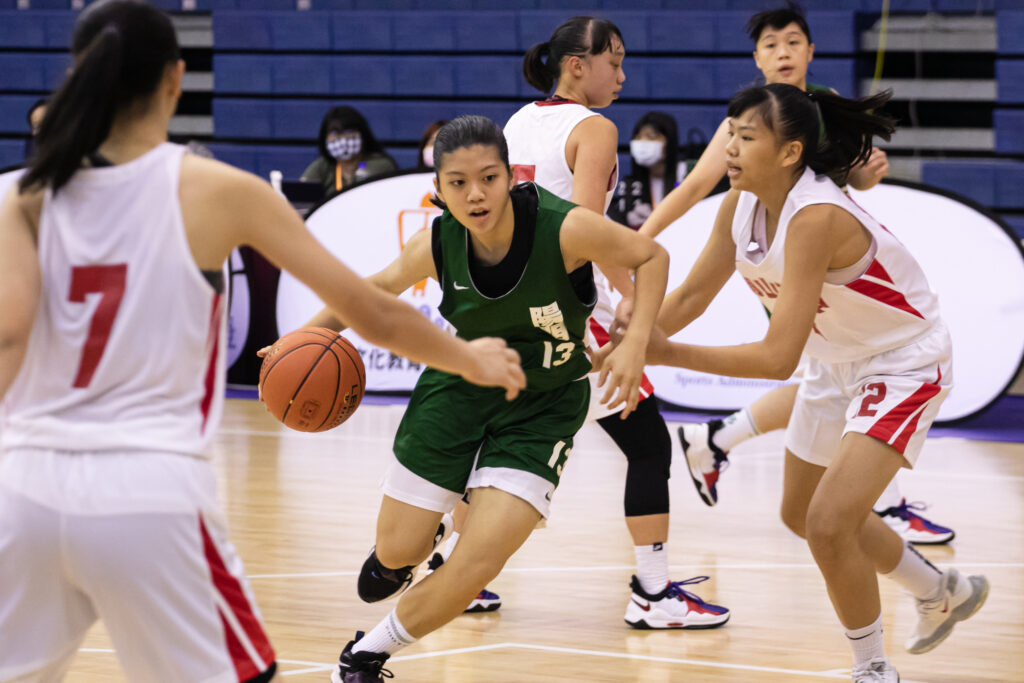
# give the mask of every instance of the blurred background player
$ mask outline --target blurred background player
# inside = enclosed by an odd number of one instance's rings
[[[717,485],[731,449],[753,436],[786,427],[792,411],[797,389],[795,384],[773,390],[749,406],[724,419],[701,424],[684,425],[678,432],[692,479],[702,500],[710,506],[718,501]],[[768,83],[784,83],[809,91],[819,90],[830,91],[829,87],[807,83],[807,71],[815,53],[810,30],[802,11],[794,2],[785,7],[754,14],[745,28],[754,44],[754,61]],[[727,121],[723,121],[708,147],[692,170],[653,212],[642,228],[644,234],[655,236],[707,195],[726,173],[725,147],[728,141]],[[954,531],[924,518],[918,513],[927,506],[920,504],[907,504],[900,490],[897,477],[893,479],[873,507],[891,527],[907,540],[921,544],[942,544],[954,539]],[[832,178],[841,187],[847,184],[859,190],[866,190],[877,184],[888,172],[888,162],[883,151],[873,147],[867,160]]]
[[[419,313],[367,284],[323,250],[288,204],[256,177],[167,143],[167,128],[180,97],[184,66],[169,17],[139,0],[109,0],[92,4],[78,16],[72,37],[73,69],[47,106],[29,171],[0,204],[0,396],[5,409],[0,466],[0,681],[53,681],[62,679],[90,626],[101,617],[129,681],[269,681],[275,673],[275,659],[237,553],[229,541],[206,446],[220,419],[224,398],[225,310],[223,263],[235,245],[250,243],[322,295],[353,328],[402,354],[514,391],[524,382],[516,354],[495,338],[469,344],[443,333]]]
[[[923,272],[903,245],[858,206],[827,176],[844,171],[870,155],[872,135],[888,139],[895,128],[894,120],[875,112],[889,99],[889,92],[854,101],[823,91],[808,93],[787,84],[772,84],[742,91],[730,99],[726,153],[731,190],[720,208],[710,239],[683,284],[666,298],[649,354],[651,362],[728,376],[779,379],[790,377],[804,352],[809,358],[787,432],[782,510],[783,523],[808,542],[854,654],[852,677],[855,683],[898,683],[899,676],[886,657],[876,572],[889,576],[915,597],[919,621],[905,645],[912,655],[931,651],[949,635],[955,623],[973,615],[987,599],[988,583],[984,576],[962,577],[956,569],[938,570],[873,514],[870,506],[901,467],[914,467],[928,430],[952,384],[951,341]],[[699,317],[735,270],[743,276],[772,315],[764,340],[739,345],[711,347],[672,343],[666,338]],[[859,285],[866,277],[886,280],[886,294]],[[822,120],[830,131],[828,144],[819,144]],[[603,350],[594,355],[599,368]]]
[[[527,104],[511,117],[504,128],[517,181],[534,181],[556,195],[603,214],[607,210],[618,178],[617,157],[618,134],[615,124],[594,110],[607,107],[617,98],[626,78],[622,66],[626,51],[620,30],[610,22],[590,17],[574,17],[556,29],[549,41],[533,46],[524,57],[523,72],[527,82],[543,93],[554,92],[547,100]],[[626,525],[633,539],[637,567],[624,620],[635,628],[706,628],[723,625],[730,618],[728,609],[705,602],[682,586],[706,580],[706,576],[675,583],[669,580],[667,543],[669,528],[669,480],[671,463],[671,440],[656,401],[650,398],[654,389],[645,375],[637,410],[626,416],[594,402],[588,419],[595,419],[628,459],[624,498]],[[627,270],[597,261],[598,267],[608,280],[597,275],[598,303],[588,324],[594,347],[606,344],[614,313],[608,283],[631,298],[633,286]]]

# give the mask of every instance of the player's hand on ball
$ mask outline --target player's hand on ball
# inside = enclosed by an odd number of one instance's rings
[[[256,355],[260,358],[265,358],[271,350],[272,344],[267,346],[263,347],[256,352]]]
[[[462,375],[467,381],[484,386],[495,386],[504,388],[506,392],[506,400],[513,400],[526,385],[526,378],[521,366],[519,354],[513,349],[509,348],[503,339],[491,337],[484,337],[469,342],[471,352],[475,357],[472,370]]]

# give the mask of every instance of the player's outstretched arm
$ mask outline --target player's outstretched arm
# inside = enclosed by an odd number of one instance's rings
[[[826,273],[840,243],[850,232],[836,228],[836,213],[843,210],[829,205],[814,205],[801,210],[790,222],[785,245],[785,270],[779,293],[765,337],[760,341],[741,345],[714,347],[699,346],[667,342],[661,350],[652,351],[661,363],[719,375],[785,380],[794,372],[813,325]]]
[[[428,277],[437,279],[436,270],[431,249],[431,227],[418,232],[410,239],[396,259],[382,270],[366,279],[370,283],[386,292],[396,296]],[[305,326],[323,327],[340,331],[347,327],[329,307],[324,307]]]
[[[445,333],[416,310],[361,278],[335,258],[314,239],[292,207],[259,178],[215,162],[203,160],[202,164],[192,163],[188,181],[184,181],[186,169],[183,165],[183,200],[206,200],[199,205],[207,208],[206,225],[218,226],[220,255],[212,247],[197,255],[197,261],[220,257],[221,264],[236,244],[250,244],[278,266],[290,272],[319,295],[332,311],[370,343],[387,348],[412,360],[460,375],[474,383],[505,388],[508,396],[513,397],[525,386],[525,377],[519,364],[518,355],[499,340],[473,345]]]
[[[38,205],[41,201],[41,192],[28,195],[18,195],[16,184],[0,202],[0,394],[1,402],[17,376],[25,355],[41,292],[41,275],[35,237],[34,221],[28,217],[32,210],[31,204],[36,204],[34,215],[38,217]]]
[[[725,149],[728,142],[728,118],[721,124],[695,166],[684,178],[681,184],[667,194],[640,228],[641,233],[653,238],[688,211],[698,202],[710,193],[726,173],[726,156]]]
[[[610,379],[602,401],[612,407],[625,403],[622,415],[623,420],[636,406],[648,339],[666,288],[668,264],[668,253],[652,240],[582,207],[577,207],[568,214],[562,227],[560,241],[567,268],[570,272],[587,261],[604,261],[616,267],[635,271],[635,286],[634,309],[629,327],[619,345],[609,354],[600,371],[600,386]]]
[[[661,307],[656,324],[667,336],[671,336],[688,325],[702,315],[734,271],[736,247],[731,234],[732,223],[740,192],[731,190],[723,201],[716,218],[714,227],[707,243],[683,283],[667,295]]]

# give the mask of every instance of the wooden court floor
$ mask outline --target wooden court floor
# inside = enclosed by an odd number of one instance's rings
[[[394,657],[389,664],[398,681],[513,682],[525,681],[770,682],[849,680],[850,653],[806,544],[785,530],[777,516],[782,472],[781,432],[760,437],[737,448],[720,485],[720,505],[709,509],[698,500],[678,453],[672,484],[673,519],[669,546],[674,581],[704,574],[712,580],[694,588],[704,599],[729,606],[733,618],[723,629],[688,632],[638,632],[623,624],[634,554],[620,514],[625,461],[596,425],[582,430],[554,502],[551,521],[533,535],[491,587],[505,602],[498,613],[463,616]],[[323,683],[342,646],[356,630],[373,627],[394,603],[363,605],[355,594],[355,576],[372,542],[380,481],[402,407],[364,405],[348,423],[327,434],[304,435],[284,430],[253,401],[229,401],[215,449],[222,504],[279,658],[283,681]],[[906,683],[1001,683],[1024,680],[1024,445],[948,439],[930,439],[916,469],[901,480],[909,499],[930,501],[929,517],[958,531],[952,546],[922,549],[933,562],[988,575],[993,588],[985,607],[932,653],[913,657],[901,647],[915,620],[911,598],[881,579],[887,649]],[[91,631],[66,680],[76,682],[125,681],[100,625]]]

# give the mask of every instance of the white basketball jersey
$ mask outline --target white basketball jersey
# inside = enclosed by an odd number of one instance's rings
[[[566,142],[573,129],[584,119],[601,115],[569,99],[528,103],[511,117],[503,130],[509,147],[509,159],[517,182],[532,181],[559,197],[572,202],[573,184],[573,173],[565,159]],[[616,163],[608,182],[604,211],[609,207],[618,179],[618,167]]]
[[[813,204],[833,204],[853,215],[872,235],[874,252],[869,251],[857,266],[829,272],[823,285],[817,314],[805,350],[810,355],[826,362],[845,362],[864,358],[909,344],[928,333],[940,319],[937,297],[930,289],[923,271],[905,247],[877,221],[864,211],[827,177],[817,175],[808,168],[787,196],[773,242],[758,263],[751,253],[758,253],[753,227],[765,210],[752,193],[741,192],[732,224],[732,236],[736,246],[736,268],[767,309],[772,311],[780,291],[784,269],[785,242],[790,220],[800,209]]]
[[[223,402],[225,330],[223,297],[217,294],[197,267],[187,243],[178,196],[178,182],[184,147],[167,143],[124,165],[79,170],[55,196],[47,189],[39,221],[38,250],[42,273],[42,291],[26,357],[4,405],[7,413],[2,436],[4,447],[94,451],[157,450],[201,455],[219,420]]]

